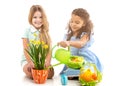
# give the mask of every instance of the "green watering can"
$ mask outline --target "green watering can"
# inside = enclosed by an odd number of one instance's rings
[[[58,48],[55,52],[54,58],[55,58],[60,62],[64,64],[67,64],[71,56],[71,54],[68,47],[68,50],[63,48]],[[56,45],[53,47],[53,49],[58,46]]]
[[[70,52],[70,47],[68,47],[68,50],[63,48],[58,48],[55,52],[54,58],[56,58],[56,60],[57,60],[61,63],[59,64],[64,64],[68,66],[69,68],[78,69],[82,67],[84,63],[84,58],[81,56],[72,56]],[[52,50],[56,47],[58,46],[56,45],[55,45]]]

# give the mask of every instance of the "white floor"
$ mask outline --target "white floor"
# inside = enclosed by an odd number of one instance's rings
[[[34,81],[27,78],[28,77],[23,77],[22,81],[23,83],[23,85],[36,86],[40,85],[41,86],[62,86],[61,82],[60,81],[60,77],[59,76],[55,76],[55,77],[52,78],[54,79],[47,79],[46,83],[42,84],[38,84],[34,83]],[[77,81],[69,80],[66,86],[80,86],[80,83],[76,80]]]
[[[25,75],[21,70],[21,75],[20,73],[21,77],[20,75],[21,79],[21,84],[20,82],[21,86],[28,86],[26,85],[31,86],[64,86],[61,84],[61,80],[59,79],[61,79],[59,75],[59,73],[62,69],[63,65],[59,65],[59,66],[54,67],[55,73],[53,79],[47,79],[46,83],[42,84],[37,84],[32,80],[25,76]],[[68,80],[68,82],[66,86],[80,86],[80,84],[78,80]]]
[[[50,80],[48,79],[45,84],[40,84],[40,85],[33,82],[35,81],[28,79],[22,71],[20,64],[20,60],[18,58],[14,58],[13,56],[13,59],[11,54],[7,55],[8,58],[10,55],[11,58],[9,58],[6,60],[6,58],[3,58],[0,64],[1,64],[0,67],[1,68],[0,73],[0,86],[62,86],[60,80],[59,73],[62,69],[63,65],[61,65],[54,67],[55,71],[55,76]],[[105,57],[106,58],[111,58],[108,60],[104,60],[103,58],[104,66],[103,79],[101,83],[97,86],[117,86],[119,83],[120,72],[118,68],[119,68],[119,60],[115,59],[116,56],[120,56],[118,55],[113,54],[115,53],[109,53],[110,55],[107,54]],[[67,85],[65,86],[80,86],[80,83],[77,81],[69,80]],[[103,56],[105,55],[103,52]],[[12,60],[10,59],[12,58]]]
[[[62,86],[60,80],[59,74],[62,69],[63,65],[61,65],[54,67],[55,71],[55,76],[50,80],[46,80],[48,81],[44,84],[37,84],[32,81],[34,80],[31,80],[25,77],[25,75],[22,71],[22,69],[20,65],[20,59],[21,54],[19,50],[17,51],[17,50],[13,52],[17,52],[15,53],[11,53],[7,54],[3,52],[2,54],[1,52],[1,57],[2,59],[0,61],[0,81],[1,79],[0,84],[0,86]],[[103,74],[103,78],[102,82],[97,86],[118,86],[119,82],[120,73],[119,66],[120,65],[119,60],[118,58],[120,57],[119,52],[120,51],[114,51],[116,47],[114,48],[115,47],[110,47],[110,49],[107,45],[102,51],[99,46],[96,50],[96,46],[93,50],[97,55],[101,57],[104,68]],[[67,85],[65,86],[80,86],[80,83],[77,81],[69,80]],[[53,63],[56,61],[51,62]],[[9,51],[12,52],[14,51]],[[9,58],[4,58],[7,57]]]
[[[24,73],[21,72],[21,74],[19,75],[19,79],[17,78],[15,82],[17,81],[16,85],[18,85],[18,86],[80,86],[80,84],[78,80],[68,80],[68,82],[67,85],[62,85],[60,80],[60,76],[55,74],[55,76],[53,77],[53,79],[47,79],[46,83],[43,84],[37,84],[32,80],[25,76]],[[103,85],[98,85],[98,86],[103,86]],[[18,82],[17,80],[19,80]],[[56,72],[58,72],[56,71]],[[16,76],[17,76],[17,75]],[[15,84],[15,83],[14,84]],[[15,86],[15,85],[14,85]]]
[[[25,76],[25,75],[22,71],[20,67],[20,66],[17,65],[12,67],[15,67],[10,70],[6,71],[4,71],[4,74],[7,73],[5,76],[1,74],[2,77],[0,78],[2,78],[0,84],[4,84],[4,86],[63,86],[60,81],[60,78],[59,73],[61,69],[62,65],[61,64],[61,68],[60,66],[54,68],[55,70],[55,74],[53,78],[54,79],[47,79],[46,83],[42,84],[37,84],[32,80]],[[67,85],[64,86],[80,86],[80,84],[78,80],[68,80],[68,81]],[[100,86],[105,86],[103,85],[97,85]],[[16,61],[15,63],[17,63]]]

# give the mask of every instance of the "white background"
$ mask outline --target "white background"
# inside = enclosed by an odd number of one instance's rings
[[[22,42],[21,37],[23,30],[29,26],[28,21],[28,15],[30,7],[34,4],[40,4],[44,9],[48,18],[49,23],[50,27],[50,34],[52,38],[53,42],[53,45],[57,43],[58,41],[62,40],[62,38],[65,32],[65,28],[67,24],[73,9],[80,7],[87,9],[90,14],[92,20],[94,24],[95,40],[95,42],[91,49],[92,50],[98,55],[102,62],[104,66],[104,79],[103,77],[104,86],[113,86],[118,85],[119,81],[120,73],[119,67],[120,63],[119,59],[120,55],[119,56],[120,48],[120,41],[119,37],[120,37],[119,31],[120,27],[120,13],[119,8],[120,8],[119,4],[117,0],[63,0],[65,1],[59,0],[2,0],[4,1],[0,1],[0,69],[0,84],[5,84],[4,86],[10,85],[15,86],[20,81],[22,77],[19,75],[21,75],[20,60],[22,52]]]

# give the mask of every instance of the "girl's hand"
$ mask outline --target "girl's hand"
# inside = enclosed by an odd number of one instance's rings
[[[28,63],[28,70],[27,68],[28,72],[31,72],[31,69],[34,68],[34,65],[32,61]]]
[[[47,59],[45,62],[45,66],[46,68],[50,66],[50,63]]]
[[[70,45],[69,41],[62,41],[57,44],[65,48],[69,46],[70,46]]]
[[[31,68],[34,68],[34,63],[32,61],[28,64],[30,64]]]

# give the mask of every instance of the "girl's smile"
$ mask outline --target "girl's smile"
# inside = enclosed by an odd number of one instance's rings
[[[37,11],[36,11],[33,16],[32,21],[33,26],[38,29],[43,25],[42,19],[42,15],[41,12]]]

